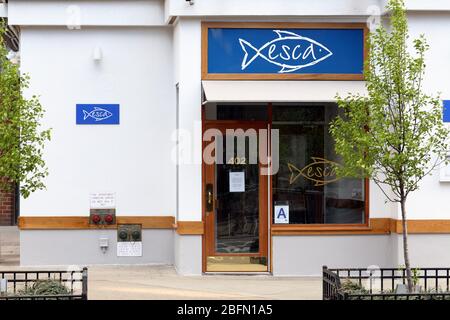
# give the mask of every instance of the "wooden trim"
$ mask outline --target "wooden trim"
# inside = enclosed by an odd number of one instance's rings
[[[363,29],[363,37],[364,41],[363,45],[364,65],[368,57],[368,52],[367,39],[369,32],[366,23],[308,23],[286,22],[202,22],[201,27],[201,76],[202,80],[318,80],[341,81],[364,81],[364,75],[362,74],[274,74],[230,74],[232,73],[221,74],[217,73],[213,74],[208,74],[208,28],[248,28],[271,29],[283,28],[288,29],[305,29],[309,28],[320,29]]]
[[[273,74],[245,73],[241,74],[227,73],[222,74],[218,73],[211,74],[202,72],[202,80],[317,80],[340,81],[363,81],[364,79],[363,74],[291,74],[286,73],[280,74]]]
[[[271,233],[273,221],[273,174],[268,177],[269,195],[269,199],[267,211],[268,217],[267,233],[270,234],[269,239],[269,253],[270,261],[268,268],[268,272],[273,273],[273,238]],[[273,111],[273,103],[269,101],[268,106],[268,132],[270,133],[268,136],[268,153],[271,157],[272,153],[272,138],[271,131],[272,133]],[[270,173],[273,170],[272,165],[273,165],[271,160],[270,165]]]
[[[271,225],[271,235],[321,235],[346,234],[350,235],[355,234],[377,234],[402,233],[402,225],[401,220],[386,218],[371,218],[368,225],[354,225],[350,224],[332,225],[328,224],[294,225]],[[21,216],[18,220],[18,227],[22,230],[70,230],[93,229],[116,229],[118,225],[98,226],[89,224],[89,217],[85,216],[62,216],[58,217],[52,216]],[[178,234],[187,235],[204,235],[204,222],[200,221],[179,221],[175,224],[174,217],[170,216],[117,216],[117,224],[141,224],[144,229],[176,229]],[[450,219],[429,219],[425,220],[408,220],[408,234],[450,234]]]
[[[207,78],[208,72],[208,30],[210,23],[208,23],[202,22],[201,27],[201,78],[202,80]],[[205,264],[206,266],[206,261]]]
[[[317,29],[354,29],[367,28],[366,23],[356,22],[342,22],[344,23],[336,22],[270,22],[212,22],[204,21],[202,23],[202,27],[207,29],[210,28],[239,28],[243,29],[248,28],[271,29],[306,29],[310,28]]]
[[[68,230],[91,229],[116,229],[117,225],[98,226],[89,224],[89,216],[62,216],[58,217],[52,216],[38,216],[34,217],[28,216],[21,216],[18,220],[18,227],[22,230]],[[174,222],[174,216],[116,216],[117,224],[141,224],[143,229],[172,229]]]
[[[450,220],[437,220],[407,220],[408,234],[450,234]],[[402,221],[400,220],[396,220],[392,219],[391,224],[391,231],[394,233],[400,234],[403,232]]]
[[[179,221],[174,225],[174,229],[175,228],[177,233],[181,235],[203,235],[204,233],[204,225],[203,221]]]
[[[206,171],[207,167],[205,165],[202,159],[201,177],[202,185],[201,193],[202,193],[201,197],[202,215],[202,221],[205,225],[204,229],[204,233],[202,236],[202,273],[206,272],[207,266],[207,253],[206,253],[208,241],[206,231],[206,221],[207,217],[206,208],[206,199],[205,195],[206,191],[206,178],[207,176]],[[206,118],[205,113],[205,108],[202,104],[201,106],[202,130],[201,140],[200,142],[202,147],[200,156],[203,160],[203,153],[205,146],[205,141],[203,141],[203,137],[205,130],[205,122]],[[203,51],[204,49],[202,45],[202,71],[203,69],[203,58],[204,56]],[[202,39],[204,30],[202,27]]]
[[[365,178],[364,181],[364,208],[365,216],[364,221],[366,226],[369,226],[371,222],[370,215],[370,182],[368,178]]]
[[[215,252],[214,225],[214,213],[207,213],[205,203],[206,202],[205,193],[206,184],[211,183],[216,188],[214,176],[215,176],[215,169],[214,165],[207,164],[203,161],[202,166],[202,216],[205,224],[204,229],[204,233],[202,239],[202,271],[207,273],[206,264],[207,256],[243,256],[268,257],[269,238],[268,229],[268,206],[267,201],[260,201],[268,198],[268,177],[260,174],[259,177],[259,219],[259,241],[260,245],[258,253],[248,254],[220,254]],[[202,133],[209,128],[213,128],[225,133],[226,129],[231,129],[235,128],[244,129],[268,129],[268,121],[216,121],[218,120],[205,121],[204,116],[204,108],[202,108]],[[209,141],[202,141],[202,155],[206,145],[210,143]],[[261,168],[262,164],[258,167]]]
[[[341,235],[363,235],[386,234],[401,234],[403,229],[401,220],[399,220],[388,218],[370,218],[369,226],[359,225],[281,225],[272,225],[271,231],[271,235]],[[408,220],[408,234],[450,234],[450,220],[437,220]]]
[[[334,225],[326,224],[322,225],[318,224],[306,225],[272,225],[271,234],[274,235],[342,235],[365,234],[390,234],[390,218],[375,218],[370,220],[369,225],[353,225],[349,224],[345,225]]]

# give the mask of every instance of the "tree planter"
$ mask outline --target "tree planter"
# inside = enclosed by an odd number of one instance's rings
[[[325,265],[323,268],[323,300],[450,300],[450,268],[417,268],[415,279],[417,283],[414,287],[414,291],[410,293],[405,291],[406,277],[406,272],[405,268],[384,268],[373,270],[358,268],[328,269]]]
[[[87,300],[88,280],[87,267],[79,271],[15,271],[0,271],[0,300]],[[62,293],[58,292],[61,288],[65,288]]]

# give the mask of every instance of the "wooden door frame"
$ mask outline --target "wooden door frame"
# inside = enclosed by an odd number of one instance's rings
[[[204,223],[204,233],[202,237],[202,273],[206,272],[207,257],[211,252],[208,244],[214,244],[214,227],[212,223],[207,221],[206,208],[206,192],[207,176],[214,176],[214,165],[205,164],[203,160],[203,150],[211,141],[203,141],[203,135],[205,131],[211,128],[217,129],[223,132],[227,129],[253,129],[257,130],[259,138],[259,129],[264,129],[269,130],[271,118],[266,121],[232,120],[205,120],[203,116],[204,114],[202,107],[202,198],[202,220]],[[258,253],[236,253],[214,254],[214,256],[242,256],[265,257],[270,261],[269,240],[269,219],[270,209],[268,204],[269,190],[269,176],[259,174],[259,235],[260,249]],[[271,269],[271,263],[267,262],[268,273]],[[263,166],[259,163],[259,170]],[[209,220],[215,217],[210,215]],[[269,147],[270,145],[270,134],[269,136]]]

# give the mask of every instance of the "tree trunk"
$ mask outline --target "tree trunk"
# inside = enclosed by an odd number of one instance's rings
[[[408,290],[410,292],[412,292],[413,286],[412,275],[409,257],[408,244],[408,240],[407,235],[408,237],[407,225],[406,214],[405,199],[401,199],[402,226],[403,244],[404,261],[406,270],[406,274]]]

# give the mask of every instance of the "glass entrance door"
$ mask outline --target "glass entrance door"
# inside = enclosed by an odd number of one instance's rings
[[[205,234],[206,272],[250,272],[267,271],[267,205],[268,201],[267,192],[267,176],[262,174],[265,161],[261,161],[264,156],[265,152],[260,152],[260,129],[266,129],[266,124],[242,123],[236,124],[215,124],[205,127],[206,136],[210,136],[211,140],[204,143],[205,178],[204,189],[205,197],[204,212],[206,225]]]

